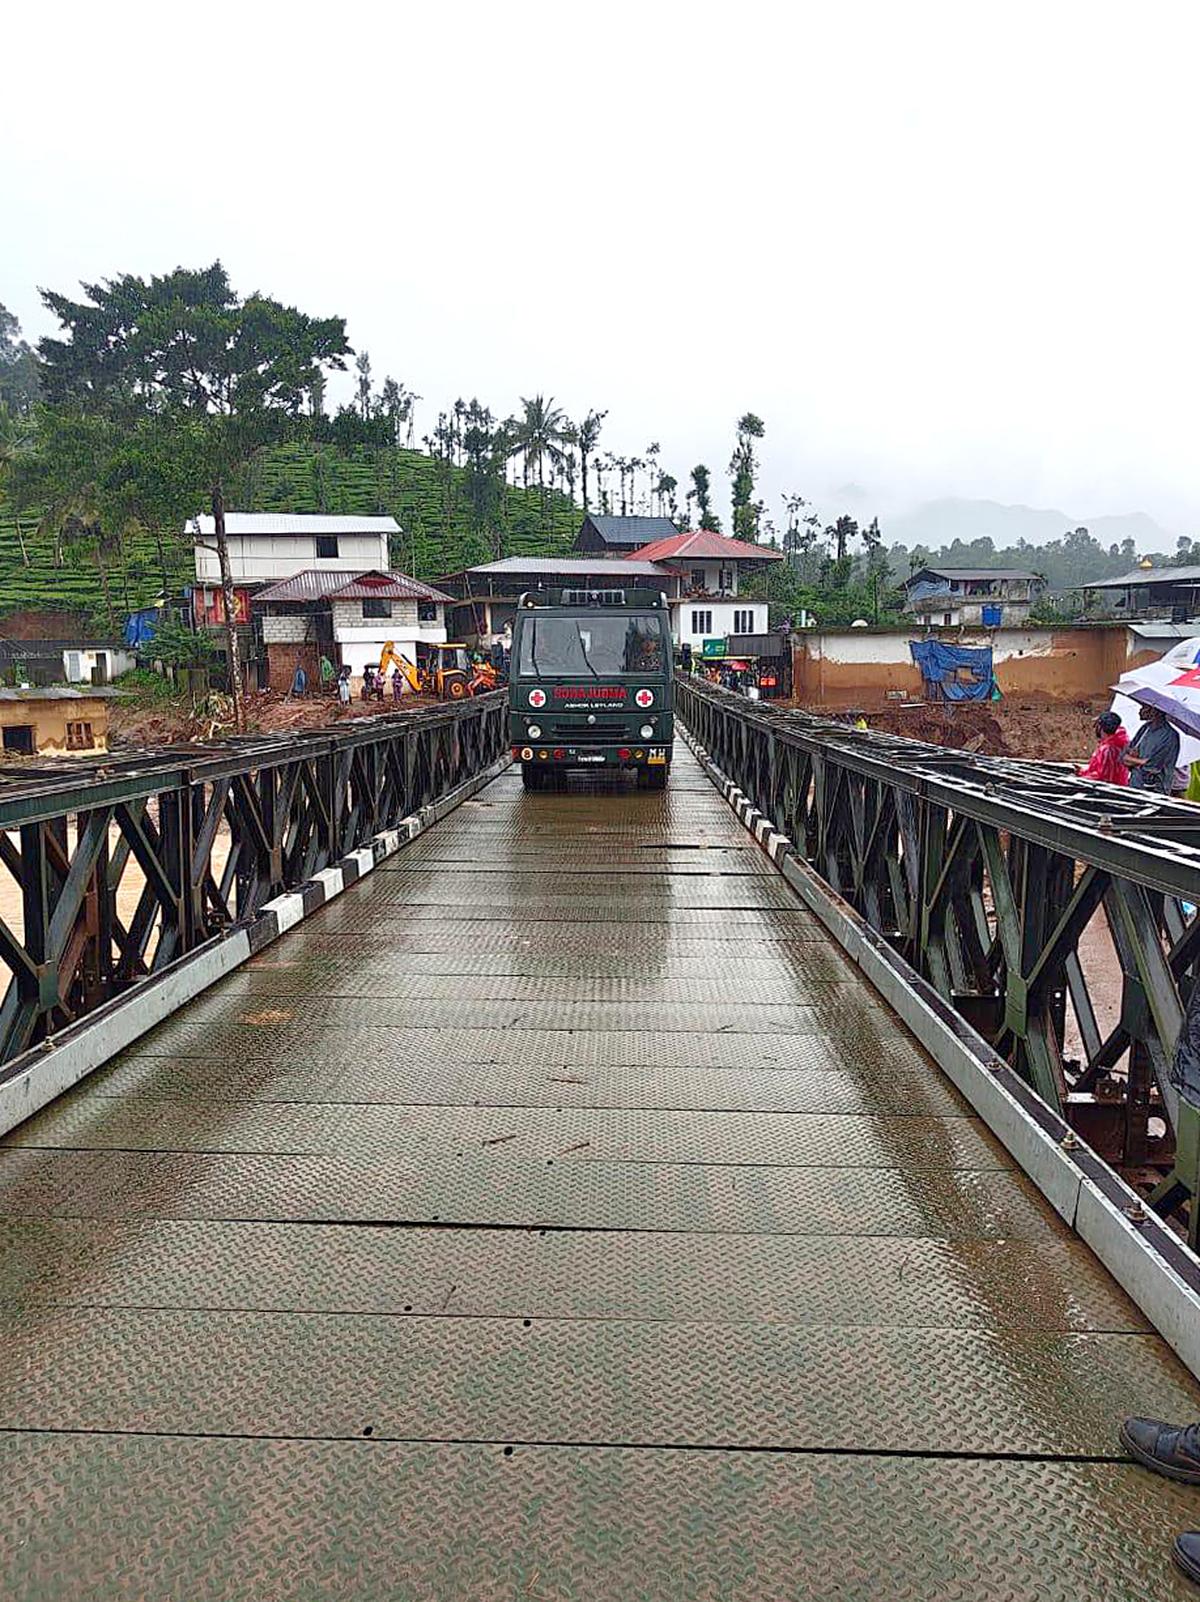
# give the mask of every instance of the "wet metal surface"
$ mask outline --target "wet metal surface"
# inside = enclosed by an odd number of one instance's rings
[[[613,789],[526,796],[510,772],[373,875],[11,1136],[0,1151],[0,1470],[5,1526],[0,1591],[6,1598],[227,1602],[344,1596],[375,1602],[859,1599],[1175,1599],[1190,1594],[1168,1565],[1169,1537],[1200,1515],[1196,1497],[1121,1462],[1114,1431],[1124,1411],[1200,1416],[1200,1390],[784,887],[682,749],[666,796]]]

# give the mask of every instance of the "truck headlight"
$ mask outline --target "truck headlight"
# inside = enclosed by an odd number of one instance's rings
[[[539,725],[531,723],[527,727],[527,733],[529,738],[534,739],[538,739],[542,733]]]
[[[652,738],[654,733],[653,725],[647,723],[641,727],[640,732],[641,738],[648,740]]]

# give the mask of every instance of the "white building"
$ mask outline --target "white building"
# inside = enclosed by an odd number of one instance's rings
[[[357,679],[367,664],[378,665],[386,642],[416,664],[424,647],[447,642],[445,607],[450,597],[404,574],[376,570],[347,574],[305,570],[258,592],[253,601],[254,614],[259,617],[268,666],[268,681],[273,688],[288,689],[298,665],[313,679],[323,654],[336,666],[348,665]]]
[[[329,516],[318,514],[227,512],[225,522],[233,582],[239,587],[273,583],[305,569],[350,573],[372,570],[387,571],[389,564],[389,537],[401,533],[398,524],[389,516]],[[198,586],[219,587],[221,580],[219,562],[214,543],[214,519],[209,515],[191,519],[185,532],[194,541],[195,575]]]
[[[730,636],[768,633],[768,602],[738,595],[741,581],[770,562],[784,559],[779,551],[730,539],[707,530],[663,538],[630,554],[629,560],[654,563],[676,575],[679,592],[670,599],[672,634],[677,645],[688,644],[696,654],[703,654],[705,640],[724,641]]]

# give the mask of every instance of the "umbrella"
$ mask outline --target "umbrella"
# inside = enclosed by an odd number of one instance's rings
[[[1185,768],[1200,760],[1200,668],[1194,660],[1200,649],[1200,641],[1183,641],[1163,657],[1122,675],[1114,689],[1113,707],[1131,733],[1137,728],[1139,703],[1158,706],[1181,733],[1179,767]]]
[[[1142,705],[1154,707],[1163,712],[1166,717],[1179,731],[1200,740],[1200,705],[1186,705],[1166,692],[1149,686],[1134,686],[1127,691],[1128,699]]]

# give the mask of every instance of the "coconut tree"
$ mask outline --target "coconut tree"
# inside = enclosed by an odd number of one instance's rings
[[[539,394],[530,399],[522,397],[523,414],[515,420],[511,437],[511,453],[522,455],[526,481],[535,473],[541,497],[543,522],[546,518],[546,465],[561,466],[564,446],[568,443],[568,421],[563,411],[554,404],[553,397],[547,399]]]
[[[588,465],[596,450],[603,422],[607,415],[607,411],[597,411],[592,409],[574,429],[574,440],[579,452],[582,497],[585,514],[590,510],[589,492]]]

